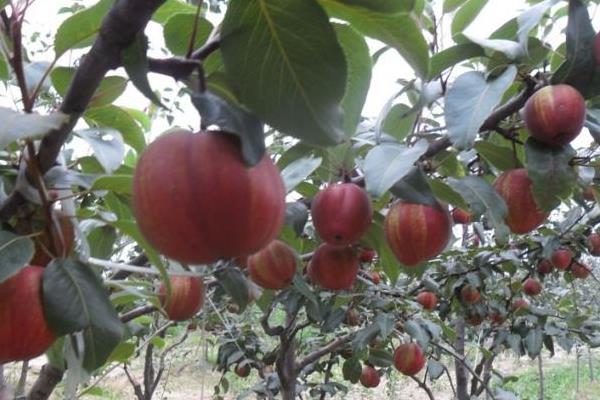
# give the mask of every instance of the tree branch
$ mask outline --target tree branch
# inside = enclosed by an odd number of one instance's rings
[[[305,367],[310,364],[316,361],[323,356],[333,351],[339,347],[351,341],[355,334],[351,333],[333,340],[329,343],[307,355],[301,360],[297,362],[296,367],[295,366],[296,371],[301,371]]]

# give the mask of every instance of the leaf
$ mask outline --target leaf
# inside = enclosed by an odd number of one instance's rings
[[[149,71],[148,66],[147,52],[148,48],[148,38],[143,34],[138,34],[134,42],[126,49],[122,52],[122,63],[130,79],[135,87],[147,98],[155,104],[164,107],[157,96],[152,90],[147,75]]]
[[[291,227],[294,231],[298,237],[300,237],[308,220],[309,213],[308,212],[308,207],[302,202],[299,201],[291,203],[286,203],[286,207],[285,220],[284,224]]]
[[[299,293],[313,304],[317,306],[319,305],[318,299],[312,290],[307,283],[305,279],[298,274],[295,274],[293,280],[293,286]]]
[[[113,102],[123,94],[127,86],[127,79],[114,75],[103,78],[90,101],[89,107],[99,107],[111,104]],[[64,97],[66,94],[76,71],[74,68],[64,67],[55,67],[50,74],[50,78],[54,87],[59,94]]]
[[[91,7],[76,13],[65,20],[59,27],[55,36],[54,43],[54,48],[57,59],[69,49],[85,47],[90,45],[98,32],[103,18],[107,14],[113,3],[113,0],[101,0]]]
[[[415,4],[415,0],[403,0],[399,1],[379,0],[334,0],[340,3],[350,6],[362,7],[371,11],[385,13],[392,13],[410,12],[414,8]]]
[[[409,334],[419,345],[422,349],[426,348],[430,341],[430,337],[426,330],[415,320],[409,319],[404,324],[404,328],[405,332]]]
[[[238,305],[241,311],[245,310],[250,298],[250,293],[247,279],[243,274],[239,268],[222,268],[214,272],[215,276],[227,294],[229,294],[234,302]]]
[[[563,83],[568,84],[576,88],[586,98],[597,92],[594,87],[593,82],[596,69],[595,52],[595,43],[596,33],[591,23],[587,8],[587,5],[578,0],[569,0],[569,14],[566,32],[566,41],[567,55],[566,59],[552,77],[552,84]]]
[[[444,365],[438,361],[433,359],[428,359],[427,364],[427,371],[432,381],[433,380],[437,380],[443,374],[444,370]]]
[[[334,24],[335,31],[339,42],[346,58],[347,70],[347,80],[345,93],[341,103],[342,108],[344,112],[344,131],[348,137],[353,136],[360,120],[362,110],[365,103],[371,80],[371,76],[372,62],[367,44],[363,36],[359,34],[351,27],[347,25]]]
[[[287,165],[281,172],[281,176],[284,182],[287,194],[288,193],[293,190],[299,183],[303,181],[315,171],[322,163],[322,158],[310,155],[298,159]]]
[[[141,246],[148,258],[151,264],[158,269],[162,281],[165,282],[169,280],[169,277],[160,257],[156,251],[144,238],[139,230],[137,225],[134,221],[120,219],[116,221],[106,221],[112,226],[113,226],[124,234],[132,238]]]
[[[59,112],[55,112],[48,115],[24,114],[5,107],[0,107],[0,121],[3,121],[0,125],[0,150],[4,150],[11,142],[21,139],[30,139],[37,138],[48,133],[54,129],[58,129],[61,125],[67,121],[67,115]]]
[[[75,134],[89,144],[92,148],[94,156],[102,166],[107,173],[111,173],[119,167],[123,161],[125,154],[125,148],[121,134],[116,130],[109,128],[97,128],[95,129],[87,129],[75,131]]]
[[[486,81],[483,74],[473,71],[462,74],[447,91],[444,114],[450,139],[457,148],[470,148],[474,141],[480,128],[485,120],[501,100],[504,93],[511,85],[516,75],[517,67],[510,65],[502,75],[490,82]]]
[[[403,200],[411,203],[431,205],[437,205],[438,203],[429,186],[427,177],[419,167],[413,167],[406,176],[394,184],[390,191],[393,195]]]
[[[91,190],[93,191],[98,190],[108,190],[112,192],[120,193],[129,195],[132,193],[133,177],[132,175],[108,175],[106,176],[101,176],[94,180]]]
[[[240,100],[267,123],[278,130],[316,145],[331,145],[341,142],[344,137],[340,102],[344,94],[346,82],[346,64],[343,51],[338,43],[335,33],[325,13],[315,0],[230,0],[222,26],[221,52],[228,78],[233,85]]]
[[[517,37],[519,42],[524,49],[526,49],[528,44],[528,34],[538,24],[544,15],[553,5],[557,4],[560,0],[545,0],[533,6],[517,17],[518,29]]]
[[[4,281],[28,264],[34,253],[34,245],[32,240],[25,236],[19,236],[7,231],[0,231],[0,284]]]
[[[164,26],[163,33],[166,47],[175,55],[184,57],[187,53],[196,21],[196,15],[194,10],[194,13],[183,13],[175,14],[168,19]],[[197,29],[192,49],[196,49],[206,42],[213,29],[213,25],[208,20],[200,17],[197,22]]]
[[[397,260],[389,247],[384,233],[383,222],[383,216],[377,214],[367,232],[360,241],[369,247],[376,250],[378,257],[377,261],[379,265],[393,284],[395,284],[400,274],[400,268]]]
[[[510,60],[515,60],[524,56],[526,48],[523,48],[520,44],[516,42],[511,40],[501,39],[485,39],[476,37],[469,34],[463,34],[468,40],[484,48],[499,52],[503,54]]]
[[[399,141],[403,141],[412,131],[413,127],[418,115],[415,109],[404,104],[396,104],[390,108],[390,109],[386,116],[382,126],[382,131],[392,136]]]
[[[456,207],[463,209],[467,209],[470,207],[461,196],[461,195],[440,179],[433,179],[429,181],[429,185],[431,188],[435,197],[442,201],[453,205]]]
[[[173,15],[181,13],[193,14],[197,11],[197,7],[193,5],[180,0],[166,0],[162,6],[157,9],[151,18],[156,22],[164,25]]]
[[[192,94],[192,102],[201,115],[203,126],[207,126],[216,125],[223,131],[234,134],[240,138],[242,145],[242,154],[246,163],[251,166],[255,165],[261,160],[265,153],[264,134],[264,128],[262,123],[253,115],[236,105],[224,100],[218,96],[208,91],[201,93],[196,92]]]
[[[499,241],[504,242],[509,233],[504,221],[508,213],[508,209],[504,200],[486,180],[481,177],[475,176],[468,176],[461,179],[451,178],[448,179],[448,184],[468,202],[472,213],[476,215],[480,215],[485,214],[496,230],[496,236]]]
[[[101,127],[108,127],[116,129],[120,132],[125,143],[135,149],[138,154],[142,152],[146,145],[144,134],[140,126],[132,115],[126,110],[120,107],[112,105],[90,108],[85,112],[84,116],[86,120],[91,121]]]
[[[504,171],[522,167],[522,164],[514,154],[513,150],[507,147],[501,146],[488,141],[481,140],[476,142],[474,145],[475,150],[488,162],[493,166],[497,168],[501,171]]]
[[[453,11],[462,5],[466,0],[444,0],[443,5],[443,11],[444,13],[448,13]]]
[[[376,348],[369,348],[369,355],[368,362],[374,366],[378,366],[384,368],[393,366],[393,356],[391,352],[384,349]]]
[[[542,349],[543,342],[542,337],[542,332],[541,327],[537,326],[529,331],[527,335],[524,340],[525,348],[527,352],[531,359],[533,359],[539,355]]]
[[[533,184],[532,191],[536,202],[542,211],[551,211],[560,204],[562,199],[567,199],[571,194],[577,182],[577,174],[574,168],[570,164],[571,159],[577,154],[571,146],[558,147],[546,145],[537,141],[533,138],[529,138],[525,145],[528,175]]]
[[[367,191],[376,197],[380,197],[387,191],[397,182],[409,173],[416,161],[424,154],[428,147],[427,141],[421,140],[412,147],[407,147],[399,144],[387,143],[383,143],[372,148],[366,156],[364,165],[366,186]]]
[[[113,247],[117,239],[116,229],[111,226],[106,225],[102,226],[98,226],[87,233],[86,238],[90,247],[90,257],[93,257],[103,259],[109,259],[113,252]]]
[[[429,74],[429,78],[432,79],[436,77],[449,68],[456,65],[461,62],[472,58],[484,56],[485,53],[481,46],[471,43],[463,43],[450,47],[439,52],[431,57],[431,65]]]
[[[342,366],[342,371],[344,379],[354,384],[358,383],[360,377],[362,372],[361,362],[356,357],[352,357],[344,362]]]
[[[424,78],[428,76],[429,62],[429,51],[427,43],[417,23],[410,14],[399,14],[393,15],[373,12],[363,8],[343,4],[336,0],[319,0],[328,13],[334,17],[347,21],[358,31],[365,35],[381,41],[397,50],[401,55],[415,71],[418,76]]]
[[[46,319],[53,332],[59,336],[83,331],[85,345],[83,359],[83,366],[87,371],[91,372],[103,365],[122,338],[124,333],[124,328],[114,308],[110,302],[108,294],[101,281],[88,266],[73,260],[66,259],[62,260],[56,259],[45,268],[43,279],[43,293]]]
[[[4,52],[0,51],[0,80],[4,81],[8,81],[10,79],[11,75],[11,71],[8,60],[7,61],[6,55]]]
[[[454,16],[451,25],[451,33],[453,37],[461,33],[472,23],[483,8],[487,4],[487,0],[467,0],[458,10]]]

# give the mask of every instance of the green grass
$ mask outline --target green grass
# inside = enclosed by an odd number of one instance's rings
[[[589,381],[589,371],[587,367],[586,358],[582,357],[580,364],[580,391],[576,394],[576,363],[574,360],[563,363],[560,365],[548,365],[544,367],[544,378],[545,400],[588,400],[597,399],[600,392],[600,369],[595,371],[596,381]],[[506,389],[512,391],[522,400],[538,400],[539,382],[537,368],[531,368],[518,375],[518,380],[510,383],[506,385]],[[599,364],[596,362],[594,367],[598,368]]]

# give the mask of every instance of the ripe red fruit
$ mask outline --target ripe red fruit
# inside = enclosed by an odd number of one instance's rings
[[[42,293],[42,277],[44,269],[38,266],[27,266],[0,284],[0,364],[31,359],[41,355],[52,345],[56,338],[50,329],[44,317]]]
[[[572,254],[571,250],[567,248],[562,248],[564,249],[559,249],[555,250],[551,258],[553,265],[557,268],[561,270],[567,269],[571,262],[573,254]]]
[[[313,200],[311,206],[311,214],[316,231],[322,240],[330,244],[340,246],[346,246],[357,242],[368,229],[371,223],[373,212],[371,199],[364,189],[352,183],[337,183],[330,185],[318,193]]]
[[[365,365],[362,370],[360,378],[360,382],[364,387],[369,388],[374,388],[378,386],[380,382],[380,378],[377,372],[374,367]]]
[[[416,375],[425,365],[425,361],[424,354],[420,346],[414,343],[405,343],[396,348],[393,357],[394,365],[399,371],[405,375],[412,376]]]
[[[551,273],[554,268],[553,264],[550,261],[546,259],[542,259],[538,264],[537,269],[538,273],[543,275]]]
[[[359,261],[357,256],[353,249],[349,247],[339,247],[324,243],[319,246],[314,253],[309,266],[308,274],[311,280],[324,288],[331,290],[342,290],[349,289],[355,281],[359,268]]]
[[[500,313],[499,312],[495,312],[491,314],[490,315],[490,319],[493,325],[500,325],[505,321],[505,317]]]
[[[386,238],[390,247],[398,260],[407,267],[414,266],[437,256],[444,250],[451,236],[451,223],[449,213],[439,205],[434,206],[397,201],[393,204],[385,218],[384,225]]]
[[[479,291],[475,288],[470,285],[466,284],[468,285],[463,286],[460,293],[460,296],[463,301],[469,304],[475,304],[479,302],[481,298],[481,295]]]
[[[422,305],[424,309],[431,311],[434,310],[437,306],[438,302],[438,298],[435,293],[426,291],[419,293],[416,298],[417,302]]]
[[[584,279],[588,278],[591,272],[589,267],[579,261],[575,261],[571,267],[571,272],[573,276],[574,277],[580,279]]]
[[[295,251],[289,246],[283,242],[275,239],[264,248],[258,252],[248,257],[247,262],[249,274],[252,280],[260,286],[267,289],[281,289],[289,285],[295,274],[297,263],[297,259]]]
[[[596,233],[592,233],[588,236],[587,241],[587,243],[590,254],[594,255],[595,256],[600,256],[600,234]]]
[[[374,271],[372,272],[371,273],[371,279],[373,283],[373,284],[378,285],[381,281],[381,277],[379,273]]]
[[[540,141],[555,146],[562,146],[571,142],[582,130],[586,114],[586,107],[584,99],[574,87],[564,84],[544,86],[530,97],[524,106],[523,117],[526,127],[530,135]]]
[[[508,213],[505,222],[513,233],[521,234],[530,232],[542,224],[549,214],[541,211],[538,207],[534,199],[532,192],[532,183],[528,176],[526,169],[521,168],[507,171],[503,173],[499,176],[494,184],[494,188],[505,201],[508,208]]]
[[[235,369],[235,372],[238,376],[243,378],[248,377],[251,371],[251,369],[250,365],[246,364],[242,365],[238,365]]]
[[[359,260],[364,263],[369,263],[373,261],[376,255],[377,254],[375,250],[368,248],[364,248],[359,254]]]
[[[513,300],[511,307],[514,312],[516,312],[523,309],[527,309],[529,307],[529,303],[526,299],[520,298]]]
[[[191,318],[196,315],[201,308],[204,302],[204,285],[201,278],[188,276],[170,276],[171,293],[171,297],[167,298],[166,284],[162,283],[159,289],[158,294],[160,302],[170,320],[177,321],[182,321]]]
[[[284,222],[285,204],[285,189],[278,170],[267,154],[252,168],[244,163],[238,138],[230,134],[201,132],[196,134],[182,130],[160,137],[147,147],[141,157],[135,170],[133,186],[133,203],[135,215],[141,232],[148,241],[161,252],[167,256],[184,263],[200,264],[213,262],[220,258],[232,258],[252,254],[267,245],[279,232]]]
[[[542,287],[542,286],[539,281],[533,278],[527,278],[524,283],[523,285],[523,289],[524,293],[530,296],[535,296],[541,293]]]
[[[472,214],[471,213],[459,208],[456,208],[452,210],[452,218],[454,223],[457,224],[469,224],[471,221]]]

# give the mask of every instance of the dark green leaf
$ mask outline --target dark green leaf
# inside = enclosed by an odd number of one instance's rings
[[[403,104],[395,104],[389,111],[386,116],[382,126],[382,131],[392,136],[400,142],[404,140],[412,131],[418,115],[416,109]]]
[[[340,3],[350,6],[362,7],[369,10],[377,12],[386,13],[392,13],[409,12],[413,9],[415,4],[415,0],[398,0],[394,1],[384,0],[334,0]]]
[[[441,180],[437,179],[429,180],[429,185],[435,196],[437,198],[440,200],[453,205],[456,207],[464,209],[468,209],[469,205],[465,201],[462,196],[453,189],[447,184]]]
[[[285,225],[290,226],[294,231],[298,237],[301,235],[308,220],[309,213],[308,212],[308,208],[303,202],[297,201],[299,202],[286,203]]]
[[[559,205],[562,199],[568,198],[571,194],[577,182],[577,174],[573,167],[569,164],[571,160],[576,154],[571,146],[558,147],[546,145],[539,142],[532,138],[529,138],[525,145],[528,175],[533,183],[532,191],[537,204],[542,211],[550,211]]]
[[[426,348],[431,338],[425,329],[420,325],[418,321],[414,320],[407,320],[404,324],[404,328],[406,333],[407,333],[418,343],[421,348]]]
[[[402,179],[394,184],[390,190],[391,193],[403,200],[411,203],[431,205],[437,205],[438,203],[429,186],[427,177],[419,167],[413,167]]]
[[[525,348],[528,354],[532,359],[536,357],[540,354],[542,347],[543,342],[542,337],[542,331],[540,327],[535,327],[529,331],[527,335],[524,340]]]
[[[521,163],[515,155],[511,148],[498,145],[491,142],[481,140],[483,141],[477,141],[474,145],[475,150],[488,162],[493,166],[502,171],[523,167]]]
[[[289,164],[281,171],[281,175],[288,193],[294,189],[299,183],[303,181],[315,171],[322,163],[322,158],[310,155],[298,159]]]
[[[462,74],[452,85],[446,93],[446,101],[444,113],[449,136],[455,146],[459,148],[470,148],[474,141],[482,124],[492,111],[499,103],[506,90],[510,87],[517,73],[516,67],[510,65],[504,73],[492,81],[487,81],[482,73],[473,71]]]
[[[182,13],[173,15],[169,18],[164,26],[163,34],[166,46],[172,53],[178,56],[185,56],[187,53],[196,21],[196,17],[195,13]],[[192,50],[199,48],[206,41],[213,29],[213,25],[207,20],[200,17],[197,22],[197,29],[194,42],[192,46]]]
[[[248,281],[239,268],[223,268],[222,269],[215,271],[215,275],[223,289],[228,293],[236,304],[240,307],[240,311],[244,311],[250,299]]]
[[[14,274],[28,263],[32,257],[34,252],[34,246],[31,239],[25,236],[19,236],[7,231],[0,231],[0,283],[4,281]]]
[[[389,367],[393,365],[393,356],[391,352],[385,349],[375,348],[369,348],[369,355],[368,362],[373,365],[384,368]]]
[[[456,65],[461,62],[472,58],[484,56],[485,53],[482,47],[473,43],[466,43],[452,46],[437,53],[431,57],[431,64],[429,78],[432,79],[436,77],[449,68]]]
[[[147,52],[148,48],[148,40],[146,36],[142,34],[137,36],[135,41],[126,49],[122,52],[122,63],[130,79],[135,87],[147,98],[155,104],[164,107],[157,96],[152,90],[147,75],[149,71],[148,66]]]
[[[362,371],[362,367],[360,361],[356,357],[352,357],[344,362],[342,368],[343,378],[353,383],[357,383],[361,375]]]
[[[316,145],[330,145],[338,143],[344,139],[342,113],[340,105],[346,86],[346,64],[344,54],[326,14],[315,0],[264,0],[260,1],[230,0],[222,27],[221,50],[228,78],[234,86],[240,100],[268,124],[281,131]]]
[[[47,321],[53,331],[58,335],[63,335],[83,331],[85,345],[83,361],[83,366],[86,370],[91,372],[103,365],[120,341],[124,333],[124,328],[114,308],[110,302],[108,294],[101,281],[89,267],[74,260],[62,260],[56,259],[49,264],[44,271],[43,286],[43,294]]]
[[[107,175],[98,177],[93,183],[92,190],[107,190],[118,193],[127,194],[132,194],[133,175]]]

